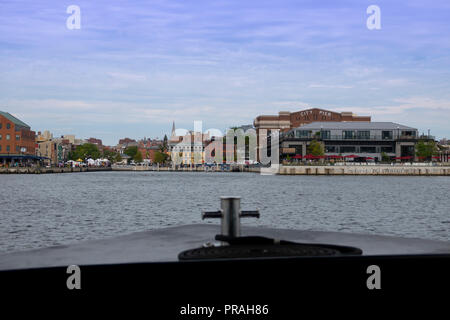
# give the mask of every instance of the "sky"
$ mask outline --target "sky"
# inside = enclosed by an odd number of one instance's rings
[[[42,1],[0,0],[0,110],[12,113],[38,131],[50,130],[55,136],[74,134],[80,138],[98,137],[107,145],[115,145],[120,138],[162,137],[170,134],[173,120],[178,128],[193,129],[195,119],[203,122],[203,129],[216,128],[223,131],[227,127],[250,124],[256,116],[316,107],[340,112],[351,111],[359,115],[372,115],[372,121],[391,121],[418,128],[420,132],[430,132],[438,138],[450,137],[450,2],[446,0],[433,1],[403,0],[270,0],[141,0],[76,0]],[[365,21],[371,16],[366,10],[371,4],[380,7],[380,29],[369,30]],[[72,12],[66,13],[71,4],[80,7],[80,29],[69,29],[66,23]]]

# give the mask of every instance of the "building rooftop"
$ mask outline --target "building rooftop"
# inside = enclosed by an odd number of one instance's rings
[[[375,130],[395,130],[399,129],[404,130],[417,130],[417,129],[396,123],[390,122],[361,122],[314,122],[295,128],[294,130],[298,129],[303,130],[323,129],[352,130],[359,130],[357,129],[368,130],[372,129]]]
[[[30,126],[25,123],[12,115],[10,113],[6,112],[0,111],[0,115],[6,118],[15,124],[15,125],[28,128],[29,130],[30,128]]]

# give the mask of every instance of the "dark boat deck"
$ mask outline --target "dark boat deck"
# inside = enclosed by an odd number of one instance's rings
[[[75,244],[2,254],[0,256],[0,270],[8,270],[77,265],[91,265],[166,262],[178,262],[178,254],[182,251],[202,246],[205,242],[214,242],[214,236],[220,232],[220,226],[212,224],[197,224],[159,229],[136,233],[107,239],[88,241]],[[363,250],[363,256],[380,255],[405,255],[450,254],[450,242],[445,242],[419,239],[332,232],[305,231],[256,227],[242,227],[242,234],[268,237],[298,242],[331,244],[357,247]]]

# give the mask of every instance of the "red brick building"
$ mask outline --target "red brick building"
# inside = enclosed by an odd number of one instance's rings
[[[260,129],[268,129],[266,130],[278,129],[281,131],[286,131],[307,124],[314,122],[325,122],[360,121],[371,122],[371,116],[358,116],[351,112],[335,112],[317,108],[310,109],[294,112],[280,111],[278,115],[261,115],[255,118],[254,122],[254,126],[257,131]]]
[[[31,130],[30,126],[29,126],[14,116],[7,112],[0,111],[0,160],[3,164],[17,161],[19,162],[25,159],[31,160],[29,159],[35,158],[36,142],[36,137],[35,132]]]

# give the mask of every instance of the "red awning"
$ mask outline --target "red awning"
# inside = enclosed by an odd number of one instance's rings
[[[366,157],[366,160],[374,160],[374,158],[372,157]]]
[[[400,159],[405,160],[411,159],[414,157],[410,156],[403,156],[405,157],[400,157]]]
[[[302,155],[296,155],[291,158],[295,159],[301,159],[302,157]]]
[[[360,156],[356,155],[352,154],[353,155],[349,155],[343,156],[346,158],[356,158]]]

